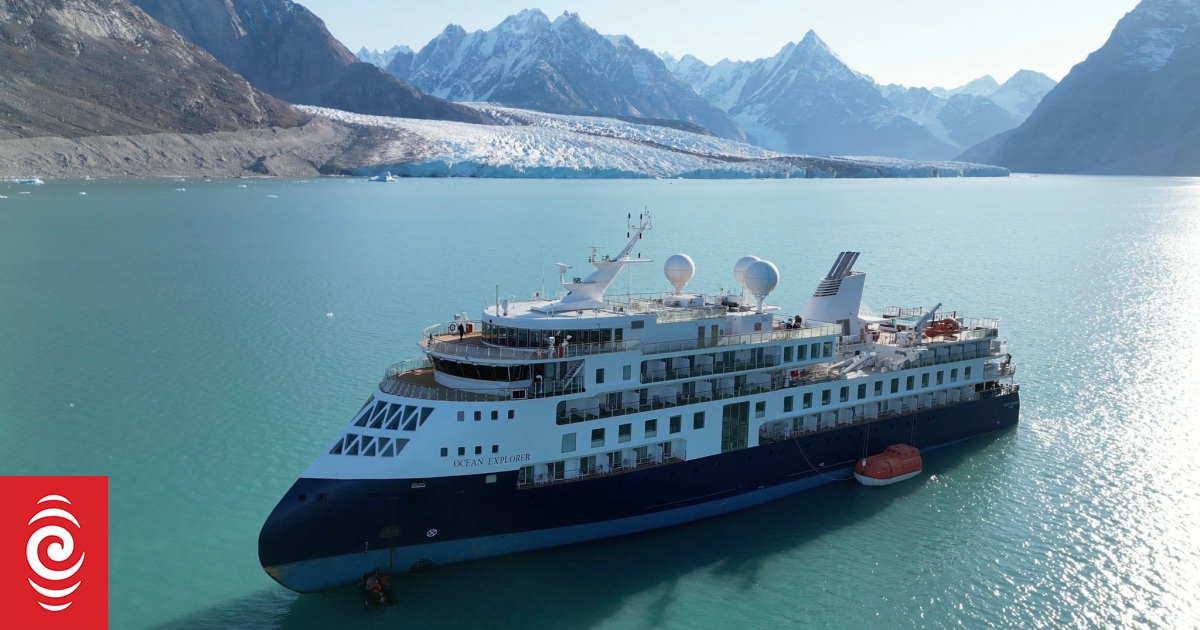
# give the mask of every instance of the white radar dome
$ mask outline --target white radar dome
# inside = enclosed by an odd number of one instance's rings
[[[761,260],[759,257],[751,255],[740,258],[735,264],[733,272],[734,278],[738,285],[738,286],[745,287],[744,275],[747,268],[752,264]]]
[[[776,288],[779,280],[779,271],[773,263],[765,260],[759,260],[749,265],[744,272],[744,278],[746,289],[760,301]]]
[[[666,260],[664,267],[664,273],[669,282],[675,287],[677,293],[682,292],[683,288],[692,278],[695,272],[695,263],[688,255],[679,253],[671,256]]]

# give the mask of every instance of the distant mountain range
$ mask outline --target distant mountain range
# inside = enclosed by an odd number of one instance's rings
[[[322,118],[319,124],[287,101],[384,116],[512,126],[515,117],[502,108],[453,102],[492,102],[561,114],[604,116],[754,143],[785,154],[874,155],[936,160],[961,152],[960,159],[998,164],[1020,171],[1053,172],[1200,174],[1200,0],[1144,0],[1118,23],[1107,43],[1072,70],[1060,86],[1040,73],[1022,70],[1002,84],[988,75],[955,89],[884,86],[851,69],[812,31],[769,58],[743,62],[725,60],[710,66],[691,56],[656,55],[623,36],[601,35],[570,12],[551,20],[538,10],[522,11],[490,30],[468,33],[453,24],[417,52],[400,45],[381,52],[361,50],[362,62],[331,36],[319,18],[290,0],[133,0],[0,0],[0,152],[6,164],[53,165],[61,172],[86,172],[91,160],[103,159],[107,171],[153,173],[157,163],[211,164],[221,172],[298,173],[341,171],[367,159],[381,146],[400,141],[392,127]],[[39,138],[110,137],[82,153],[67,144]],[[521,122],[530,132],[544,122]],[[440,126],[420,127],[427,138]]]
[[[240,74],[255,87],[291,103],[317,105],[368,114],[440,119],[483,123],[483,118],[473,109],[429,96],[367,63],[362,62],[328,32],[323,22],[304,7],[289,0],[223,0],[219,2],[188,0],[132,0],[151,16],[206,50],[222,64]]]
[[[727,114],[699,97],[689,86],[672,75],[655,53],[639,47],[628,37],[602,35],[584,23],[577,14],[565,13],[553,20],[534,8],[509,17],[491,30],[470,33],[453,24],[415,53],[398,49],[386,67],[387,71],[435,96],[459,102],[490,102],[554,113],[611,115],[629,118],[674,120],[688,122],[724,138],[745,140],[743,131]]]
[[[787,43],[775,57],[748,62],[722,61],[712,67],[691,56],[654,55],[625,36],[601,35],[570,12],[551,20],[539,10],[527,10],[508,18],[492,30],[469,33],[453,24],[417,52],[399,45],[383,52],[360,50],[358,58],[377,65],[433,95],[460,102],[492,102],[549,112],[598,114],[638,119],[677,119],[698,125],[723,138],[745,139],[761,147],[788,153],[878,155],[917,159],[945,159],[986,138],[1017,126],[1054,82],[1041,74],[1023,70],[1002,86],[988,76],[954,90],[878,86],[870,77],[851,70],[812,30],[798,43]]]
[[[1017,126],[1055,82],[1041,73],[1023,70],[1001,86],[988,75],[955,89],[906,88],[897,85],[879,86],[869,77],[850,69],[811,29],[798,44],[788,43],[773,57],[749,62],[724,60],[711,66],[688,54],[678,60],[667,54],[662,55],[669,68],[711,102],[732,114],[758,145],[792,153],[884,155],[917,159],[944,159],[982,140]]]
[[[973,147],[962,154],[962,158],[1006,166],[1021,172],[1200,175],[1200,64],[1200,0],[1144,0],[1119,21],[1106,43],[1073,68],[1020,127]]]

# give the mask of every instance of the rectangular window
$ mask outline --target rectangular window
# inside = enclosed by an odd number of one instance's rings
[[[608,462],[609,468],[614,470],[623,467],[624,463],[623,458],[623,451],[608,452]]]
[[[680,433],[682,425],[682,416],[671,416],[669,422],[669,431],[671,434]]]
[[[507,412],[507,418],[510,419],[514,419],[515,415],[515,410],[509,409]]]
[[[482,454],[482,446],[476,446],[475,449],[475,455],[479,455]]]
[[[930,382],[929,373],[923,373],[921,376],[921,387],[924,388],[928,387]]]
[[[839,402],[847,402],[849,399],[849,386],[841,386],[839,392]]]
[[[812,359],[816,359],[820,357],[820,343],[812,343],[810,353]]]
[[[971,366],[968,366],[964,367],[964,380],[970,380],[971,378]]]
[[[898,393],[899,389],[899,378],[892,378],[890,384],[890,393]]]
[[[547,464],[547,474],[550,479],[555,480],[560,480],[564,478],[565,474],[565,462],[560,461]]]
[[[475,411],[474,414],[474,420],[479,422],[482,418],[482,412],[480,411]]]
[[[630,329],[640,329],[644,328],[645,322],[644,320],[637,320],[631,322]]]
[[[618,438],[621,443],[627,442],[631,440],[631,423],[620,424],[618,431]]]
[[[592,430],[591,435],[591,446],[594,448],[603,446],[605,437],[605,428],[597,428]]]
[[[645,420],[644,437],[649,438],[657,436],[657,420],[655,419]]]
[[[755,403],[755,418],[761,418],[765,416],[766,405],[765,401],[760,401]]]
[[[832,389],[826,389],[822,391],[821,398],[821,405],[829,405],[831,402],[831,395]]]
[[[813,403],[813,396],[811,392],[803,394],[802,407],[805,409],[811,408]]]
[[[833,345],[831,341],[828,341],[823,343],[822,356],[825,357],[831,357],[833,350]]]
[[[623,368],[623,380],[631,380],[632,367],[631,365],[624,365]]]
[[[705,416],[704,412],[695,412],[693,419],[693,429],[703,429],[705,424]]]
[[[794,396],[787,396],[784,398],[783,409],[785,413],[793,411],[794,405]]]
[[[874,396],[881,396],[883,392],[883,381],[882,380],[874,382]]]
[[[910,391],[910,390],[914,389],[915,379],[914,375],[910,375],[906,377],[905,387],[906,391]]]
[[[461,422],[465,420],[465,412],[461,410],[457,412],[457,419],[460,423]]]
[[[580,475],[589,475],[596,471],[596,456],[588,456],[580,458],[579,471]]]
[[[534,466],[530,465],[531,466],[524,466],[519,469],[518,478],[518,484],[523,484],[532,483],[534,480]]]
[[[857,399],[861,400],[862,399],[866,398],[867,394],[867,385],[864,383],[862,383],[857,386]]]
[[[783,357],[784,362],[792,362],[793,358],[793,347],[788,346],[784,348],[784,359]]]
[[[443,457],[447,457],[448,455],[448,448],[444,447],[443,446],[440,450],[440,456]]]
[[[495,421],[499,419],[499,411],[494,409],[491,413],[491,420]]]
[[[950,382],[952,383],[958,380],[958,368],[954,368],[950,370]]]
[[[459,457],[464,456],[465,456],[465,451],[466,453],[465,447],[458,447],[457,452]]]
[[[799,345],[796,347],[797,351],[797,361],[805,361],[807,358],[807,353],[808,345]]]
[[[604,384],[604,368],[598,368],[596,371],[595,382],[598,384]]]
[[[492,447],[491,452],[494,454],[498,453],[498,445],[492,445]]]
[[[944,381],[944,371],[939,370],[936,374],[936,385],[942,385]]]
[[[564,453],[574,452],[576,449],[576,433],[571,433],[569,434],[564,434],[562,437],[561,452]]]

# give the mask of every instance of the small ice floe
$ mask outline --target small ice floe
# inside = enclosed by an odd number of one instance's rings
[[[73,408],[74,406],[75,408],[75,404],[74,403],[70,403],[69,406]]]
[[[0,195],[0,199],[7,199],[8,197],[4,195]]]
[[[186,188],[176,188],[175,191],[181,192],[186,191]]]
[[[332,318],[334,317],[334,313],[332,312],[327,312],[326,315],[327,318]]]
[[[238,187],[243,188],[247,188],[247,185],[243,184],[239,184]]]
[[[278,196],[273,194],[268,194],[267,197],[270,198],[278,198]]]
[[[77,194],[82,195],[87,195],[87,192],[80,192]]]
[[[18,194],[25,195],[27,195],[32,194],[28,191],[23,191]]]

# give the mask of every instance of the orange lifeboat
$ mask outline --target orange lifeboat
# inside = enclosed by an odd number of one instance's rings
[[[959,324],[954,318],[946,318],[937,322],[930,326],[925,328],[924,333],[926,337],[949,336],[959,333]]]
[[[879,486],[888,485],[906,480],[919,474],[922,470],[922,459],[917,448],[902,444],[888,446],[882,453],[861,459],[854,465],[854,476],[861,484],[869,486]]]

